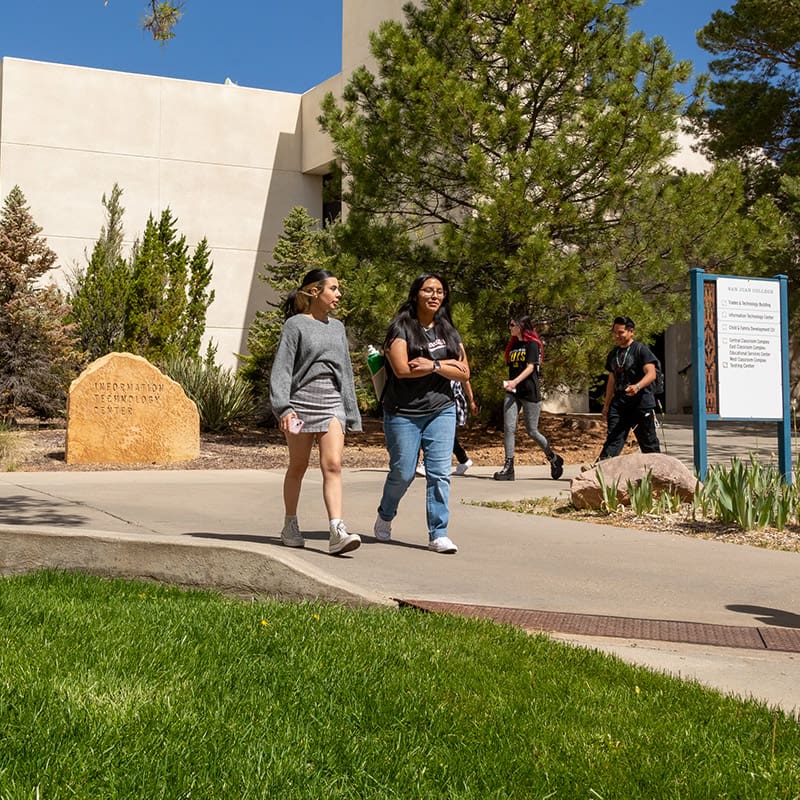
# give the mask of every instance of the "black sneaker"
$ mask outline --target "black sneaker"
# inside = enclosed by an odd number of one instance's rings
[[[555,455],[551,463],[551,479],[558,480],[563,474],[563,467],[564,461],[562,457]]]

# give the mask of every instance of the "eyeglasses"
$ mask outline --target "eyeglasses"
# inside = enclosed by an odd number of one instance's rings
[[[510,328],[516,327],[519,327],[518,323],[514,321],[512,321],[508,323]]]
[[[430,297],[434,296],[439,297],[444,297],[446,293],[443,289],[435,289],[427,287],[419,289],[419,293],[426,297]]]

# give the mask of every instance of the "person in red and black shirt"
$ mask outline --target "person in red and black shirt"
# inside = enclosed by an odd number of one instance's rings
[[[505,357],[509,372],[509,380],[502,382],[505,390],[504,405],[504,438],[505,460],[503,468],[494,474],[494,480],[513,481],[515,477],[514,465],[515,437],[519,413],[522,408],[527,433],[543,450],[551,466],[551,478],[558,479],[563,473],[563,458],[555,454],[544,435],[537,429],[541,410],[540,370],[542,359],[542,348],[541,341],[528,316],[518,316],[510,321],[509,326],[511,335],[505,350]]]
[[[630,317],[619,316],[614,319],[612,332],[616,345],[606,359],[606,369],[609,373],[602,416],[607,420],[608,433],[599,458],[604,459],[614,457],[620,454],[632,429],[643,453],[659,453],[660,449],[655,422],[656,401],[651,386],[657,377],[656,358],[646,345],[634,340],[635,324]]]

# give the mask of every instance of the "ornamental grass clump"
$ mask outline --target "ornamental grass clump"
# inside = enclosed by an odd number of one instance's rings
[[[250,386],[244,379],[230,370],[214,364],[210,353],[205,360],[192,356],[180,355],[168,358],[163,368],[170,377],[181,385],[188,396],[196,403],[200,418],[201,431],[213,433],[223,433],[252,422],[255,407]]]
[[[790,524],[797,524],[800,499],[796,481],[789,485],[774,464],[763,464],[752,454],[747,462],[734,458],[728,466],[718,465],[710,466],[705,483],[698,482],[691,506],[692,519],[718,522],[725,525],[735,525],[744,531],[772,528],[782,531]],[[680,512],[684,503],[679,496],[668,491],[658,492],[654,489],[651,470],[638,481],[627,481],[626,486],[631,511],[638,516],[649,515],[669,516]],[[602,511],[608,515],[623,510],[617,486],[606,484],[602,471],[598,470],[597,474],[602,498]]]
[[[0,422],[0,469],[7,471],[13,469],[15,459],[19,450],[17,440],[12,432],[5,423]]]

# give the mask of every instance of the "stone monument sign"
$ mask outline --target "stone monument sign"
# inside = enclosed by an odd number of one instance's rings
[[[70,386],[67,407],[66,464],[163,464],[198,458],[200,453],[199,416],[195,403],[188,398],[180,385],[162,373],[143,357],[127,353],[111,353],[92,362]]]

